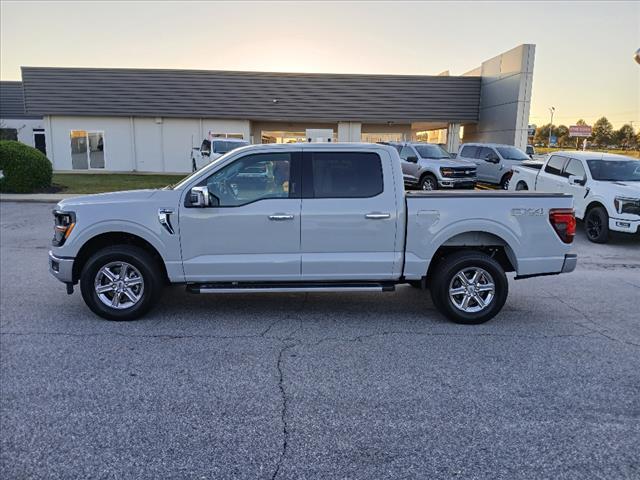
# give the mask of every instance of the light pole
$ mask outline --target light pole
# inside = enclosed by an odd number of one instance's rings
[[[550,123],[549,132],[548,146],[550,149],[551,145],[551,141],[553,122],[553,116],[555,111],[555,107],[551,106],[549,109],[551,115],[551,119]]]

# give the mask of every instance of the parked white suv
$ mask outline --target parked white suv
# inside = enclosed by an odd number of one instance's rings
[[[508,189],[513,167],[519,165],[523,161],[530,160],[529,156],[521,150],[511,145],[488,143],[467,143],[461,146],[457,159],[468,161],[475,163],[477,167],[477,181],[490,184],[499,185],[504,189]]]
[[[192,171],[196,171],[225,154],[237,148],[249,145],[249,142],[240,139],[230,138],[217,138],[215,137],[211,139],[204,139],[200,147],[193,147],[191,155],[192,165]]]
[[[585,232],[589,240],[598,243],[605,243],[608,239],[610,231],[636,233],[640,231],[640,160],[625,156],[584,151],[561,151],[548,156],[543,163],[525,162],[514,168],[510,189],[519,191],[528,190],[573,194],[577,219],[584,219]]]

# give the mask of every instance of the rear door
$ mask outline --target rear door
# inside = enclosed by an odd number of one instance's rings
[[[396,192],[390,155],[384,150],[369,151],[305,150],[303,164],[302,224],[301,231],[302,279],[307,281],[350,280],[386,280],[394,278],[394,264],[401,261],[401,252],[396,251],[396,231],[399,224],[397,198],[400,192]]]

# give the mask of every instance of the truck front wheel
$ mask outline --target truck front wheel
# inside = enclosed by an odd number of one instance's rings
[[[430,174],[425,174],[421,179],[419,185],[421,190],[428,191],[437,190],[438,188],[438,182],[436,178],[432,175]]]
[[[589,240],[595,243],[607,243],[609,236],[609,218],[607,212],[603,206],[598,206],[590,209],[585,217],[584,222],[585,232]]]
[[[93,312],[105,319],[123,321],[137,319],[146,313],[156,302],[162,288],[162,274],[157,263],[151,255],[141,248],[130,245],[115,245],[99,250],[88,259],[82,270],[80,278],[81,293],[86,304]]]
[[[455,323],[466,324],[478,324],[486,322],[492,318],[502,309],[508,294],[508,280],[502,267],[495,259],[481,252],[467,251],[452,254],[446,257],[437,265],[431,285],[431,293],[434,304],[439,311]]]

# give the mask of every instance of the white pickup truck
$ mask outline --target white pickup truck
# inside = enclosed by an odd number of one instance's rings
[[[640,160],[624,156],[596,152],[560,151],[549,156],[542,162],[523,162],[514,168],[509,188],[518,191],[531,190],[555,193],[573,194],[576,217],[584,220],[585,232],[589,240],[598,243],[606,243],[609,237],[609,230],[634,234],[640,231]]]
[[[89,308],[106,319],[129,320],[142,316],[157,300],[164,284],[185,284],[188,291],[196,293],[393,291],[397,284],[407,283],[420,288],[429,288],[436,308],[457,323],[484,323],[499,312],[508,296],[507,272],[516,272],[516,278],[571,272],[576,267],[577,255],[569,253],[575,227],[571,196],[563,194],[539,194],[528,192],[420,192],[405,194],[400,158],[394,147],[372,144],[308,144],[255,145],[234,150],[173,186],[158,190],[143,190],[86,196],[62,201],[54,209],[55,234],[49,260],[50,273],[66,284],[68,293],[73,293],[73,285],[79,282],[82,295]],[[269,172],[267,180],[246,173],[257,170]]]

